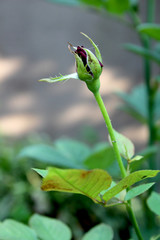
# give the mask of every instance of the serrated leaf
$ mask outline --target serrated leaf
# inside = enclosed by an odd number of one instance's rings
[[[118,147],[119,151],[121,156],[127,160],[130,160],[134,154],[134,146],[130,139],[129,139],[123,135],[119,133],[115,130],[114,129],[114,134]],[[111,145],[112,143],[110,137],[109,138]]]
[[[55,82],[67,80],[72,78],[75,79],[79,79],[78,76],[78,74],[76,73],[71,73],[73,74],[65,75],[61,75],[57,77],[53,78],[52,77],[48,78],[44,78],[39,80],[40,81],[44,81],[50,83],[54,83]]]
[[[27,226],[14,220],[7,219],[9,220],[6,220],[2,223],[0,223],[0,239],[3,240],[34,240],[38,240],[38,239],[35,232]]]
[[[124,178],[119,182],[118,182],[116,186],[115,186],[109,190],[103,195],[103,199],[107,202],[108,201],[119,193],[123,190],[126,189],[132,185],[144,179],[154,177],[160,172],[159,170],[141,170],[130,174],[130,175]],[[97,199],[100,201],[100,198]]]
[[[160,194],[155,192],[152,192],[148,199],[147,200],[147,204],[151,211],[153,211],[155,214],[160,215]]]
[[[41,216],[37,214],[34,214],[30,219],[29,223],[32,229],[34,229],[37,234],[38,237],[42,240],[70,240],[72,236],[71,237],[71,232],[67,225],[66,225],[62,222],[56,219],[52,219],[47,217]]]
[[[154,185],[156,183],[149,183],[147,184],[143,184],[139,186],[137,186],[128,191],[126,195],[124,200],[127,201],[137,196],[138,196],[146,191]]]
[[[103,224],[100,224],[94,227],[83,236],[82,240],[106,240],[106,239],[108,240],[112,240],[113,238],[113,232],[112,228],[108,225],[101,223]]]
[[[148,35],[150,37],[154,38],[156,40],[160,40],[160,24],[150,23],[142,23],[144,24],[140,24],[137,28],[137,29],[140,33],[144,33]]]
[[[127,50],[131,52],[139,55],[152,60],[157,63],[160,64],[160,54],[155,51],[146,49],[146,48],[133,44],[126,44],[125,43],[124,48]]]
[[[105,171],[100,169],[96,169],[87,171],[88,170],[70,169],[65,170],[67,169],[51,168],[52,167],[48,168],[48,172],[47,176],[43,179],[41,189],[45,191],[59,191],[63,192],[76,193],[85,195],[90,198],[95,202],[97,198],[99,193],[103,190],[108,189],[112,181],[112,179],[110,175]]]

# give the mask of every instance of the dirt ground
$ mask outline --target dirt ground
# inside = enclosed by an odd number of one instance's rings
[[[55,5],[43,0],[1,0],[0,3],[0,105],[0,130],[2,134],[11,138],[15,139],[28,136],[37,133],[47,133],[54,139],[64,136],[73,137],[77,139],[82,139],[86,128],[93,129],[97,132],[98,137],[102,141],[107,139],[107,135],[105,131],[105,125],[96,103],[92,95],[87,89],[83,82],[76,80],[72,80],[62,83],[51,84],[38,82],[37,80],[46,77],[71,73],[75,71],[74,57],[69,52],[67,46],[68,41],[75,45],[83,45],[92,50],[91,44],[79,33],[83,32],[89,35],[98,45],[102,53],[104,68],[101,80],[101,92],[105,103],[110,114],[113,126],[119,131],[131,138],[139,150],[145,144],[147,135],[146,128],[130,117],[116,108],[121,104],[119,99],[115,96],[114,92],[119,91],[129,92],[133,86],[143,82],[142,69],[142,63],[140,58],[124,50],[122,45],[127,42],[138,43],[138,40],[134,32],[126,26],[121,24],[119,20],[115,20],[110,16],[86,9],[59,5]]]

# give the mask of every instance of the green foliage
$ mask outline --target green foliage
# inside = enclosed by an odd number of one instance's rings
[[[93,228],[83,236],[82,240],[106,240],[106,236],[107,236],[107,240],[112,240],[113,238],[113,231],[111,227],[105,224],[101,224],[97,225],[97,226]]]
[[[130,6],[129,0],[125,0],[121,1],[117,0],[107,0],[105,4],[105,6],[107,10],[108,11],[115,14],[122,14],[128,10]]]
[[[138,196],[146,191],[154,185],[156,183],[147,183],[149,184],[144,184],[137,186],[133,188],[127,192],[124,200],[126,201],[130,200],[135,197]]]
[[[85,195],[90,198],[94,201],[96,202],[98,196],[101,191],[107,189],[110,185],[112,180],[109,174],[103,170],[97,169],[87,171],[87,170],[70,169],[64,170],[56,168],[48,168],[48,169],[47,175],[43,178],[42,187],[41,185],[42,190],[49,191],[59,191],[64,192],[77,193]]]
[[[54,219],[53,219],[35,214],[30,218],[29,225],[30,225],[32,229],[34,229],[38,237],[42,240],[70,240],[71,238],[71,232],[69,228],[62,222],[58,220]]]
[[[115,159],[114,152],[113,153],[113,148],[105,143],[106,144],[103,144],[101,148],[93,150],[93,152],[84,160],[84,164],[89,168],[92,169],[96,168],[107,169],[114,163]]]
[[[148,59],[152,60],[158,64],[159,66],[160,62],[160,53],[157,52],[153,50],[149,50],[145,48],[134,44],[128,44],[130,43],[124,45],[125,49],[131,52],[141,56]]]
[[[113,152],[113,148],[109,144],[105,143],[100,144],[100,143],[96,144],[93,148],[91,148],[82,142],[65,138],[61,138],[63,139],[56,140],[53,145],[39,144],[28,146],[22,149],[18,155],[18,159],[29,158],[43,163],[61,167],[74,168],[92,169],[97,168],[105,169],[106,170],[113,165],[115,161],[115,157]]]
[[[122,107],[122,109],[127,112],[128,112],[138,120],[139,120],[144,123],[148,123],[148,108],[146,103],[147,101],[147,92],[146,88],[144,84],[142,84],[134,88],[133,89],[130,93],[126,94],[128,93],[118,92],[117,95],[127,104]],[[159,106],[160,102],[160,92],[158,91],[155,96],[155,109],[153,117],[154,117],[154,121],[157,121],[160,117],[160,110]],[[140,103],[142,104],[139,104]]]
[[[9,220],[6,220],[2,223],[0,223],[0,239],[3,240],[34,240],[38,240],[38,239],[35,232],[27,226],[26,226],[23,224],[13,220],[7,219]]]
[[[122,179],[118,184],[107,191],[103,196],[103,200],[108,201],[119,193],[123,190],[126,189],[132,185],[144,179],[149,178],[155,177],[160,171],[156,170],[140,170],[142,171],[137,171]],[[100,198],[99,199],[100,201]]]
[[[132,142],[128,138],[123,135],[119,133],[115,130],[114,129],[114,133],[117,143],[120,154],[124,159],[129,160],[133,157],[134,153],[134,146]],[[110,142],[111,142],[110,136],[109,138]]]
[[[153,211],[155,214],[160,215],[160,194],[157,193],[153,191],[147,200],[147,204],[151,211]]]
[[[145,24],[140,24],[137,28],[137,30],[141,33],[143,33],[156,40],[160,40],[160,24],[150,23],[143,23]]]
[[[0,239],[3,240],[40,240],[38,239],[45,240],[70,240],[71,238],[71,232],[67,225],[66,225],[60,221],[55,219],[53,219],[35,214],[30,219],[29,223],[30,227],[16,221],[8,219],[1,223],[0,224]]]

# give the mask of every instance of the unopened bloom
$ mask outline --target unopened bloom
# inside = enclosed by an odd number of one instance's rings
[[[52,82],[63,81],[67,79],[72,78],[79,79],[86,82],[88,89],[95,94],[95,93],[99,91],[100,83],[99,77],[100,77],[103,68],[102,59],[100,52],[97,46],[88,36],[83,33],[82,34],[86,37],[87,37],[93,46],[95,50],[95,55],[88,49],[81,46],[74,47],[73,45],[69,43],[68,47],[69,47],[70,52],[73,53],[76,61],[76,70],[77,72],[72,74],[61,76],[54,78],[48,78],[42,79],[39,81],[46,81],[52,83]]]
[[[88,49],[87,49],[82,46],[78,46],[77,48],[73,47],[69,42],[69,47],[70,51],[74,54],[76,61],[76,68],[79,79],[83,81],[92,81],[97,80],[100,76],[102,72],[102,69],[103,65],[99,59]],[[72,51],[70,47],[72,47],[77,50],[73,51]]]

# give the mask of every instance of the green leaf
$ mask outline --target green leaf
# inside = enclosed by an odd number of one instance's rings
[[[139,161],[144,157],[140,155],[136,155],[135,157],[131,159],[130,163],[135,161]]]
[[[143,84],[136,86],[131,92],[127,94],[128,93],[118,92],[116,93],[127,105],[131,110],[130,111],[134,110],[134,111],[138,113],[139,117],[140,115],[142,119],[147,119],[145,120],[147,123],[148,116],[147,101],[147,93],[146,88],[144,84]],[[142,104],[139,104],[140,103]]]
[[[115,186],[109,190],[103,195],[103,199],[107,202],[108,201],[119,193],[123,190],[126,189],[137,182],[138,182],[144,179],[154,177],[160,172],[159,170],[141,170],[130,174],[130,175],[124,178]],[[100,198],[97,199],[100,201]]]
[[[156,240],[160,239],[160,234],[156,235],[158,236],[153,236],[149,239],[152,240]]]
[[[153,211],[155,214],[160,215],[160,194],[155,192],[152,192],[148,199],[147,200],[147,204],[151,211]]]
[[[50,78],[46,78],[38,80],[40,81],[44,81],[50,83],[54,83],[55,82],[67,80],[72,78],[75,79],[79,79],[77,73],[71,73],[73,74],[66,75],[62,76],[64,75],[60,75],[59,77],[51,78],[53,77]]]
[[[142,155],[144,157],[138,161],[134,161],[132,162],[131,160],[130,169],[132,172],[136,170],[141,168],[142,163],[143,163],[152,156],[158,151],[158,147],[156,146],[150,146],[146,148],[142,151],[138,153],[140,154],[138,155]]]
[[[119,104],[118,109],[121,110],[130,115],[134,118],[138,120],[139,122],[143,124],[147,124],[147,119],[139,113],[136,111],[131,107],[124,104],[121,105],[120,106]],[[123,98],[123,93],[121,94],[122,93],[117,93],[117,94],[120,98],[122,94],[122,100]]]
[[[94,151],[84,160],[84,163],[88,168],[93,169],[95,168],[106,169],[115,161],[115,156],[114,154],[113,147],[110,146],[105,144],[106,145],[102,148],[98,150],[98,149]]]
[[[67,225],[66,225],[62,222],[58,220],[38,215],[39,214],[34,214],[30,219],[29,223],[31,227],[32,228],[34,229],[38,236],[41,240],[70,240],[72,236],[71,237],[71,232]]]
[[[57,150],[66,157],[71,162],[76,166],[77,164],[77,168],[79,166],[83,167],[83,162],[84,160],[91,152],[90,148],[85,144],[79,141],[77,141],[67,138],[63,138],[54,142],[54,145],[56,149]]]
[[[103,224],[100,224],[94,227],[83,236],[82,240],[106,240],[106,239],[108,240],[112,240],[113,238],[113,232],[112,228],[108,225],[101,223]]]
[[[127,201],[143,193],[153,186],[155,183],[150,183],[146,184],[143,184],[135,187],[128,191],[126,195],[124,200]]]
[[[123,135],[119,133],[115,130],[114,131],[115,138],[118,146],[119,151],[121,156],[127,160],[130,160],[134,154],[134,146],[132,142],[128,138]],[[112,143],[110,137],[109,138],[109,139],[112,145]]]
[[[41,189],[45,191],[57,191],[75,193],[81,194],[85,195],[90,198],[95,202],[97,198],[99,193],[103,190],[108,189],[112,181],[111,176],[105,171],[100,169],[96,169],[87,171],[87,170],[72,169],[62,170],[64,169],[53,168],[49,167],[47,176],[43,179]]]
[[[48,170],[39,169],[33,168],[31,169],[38,173],[42,178],[43,176],[43,178],[47,176],[48,172]]]
[[[39,144],[37,145],[33,145],[26,147],[22,149],[18,156],[18,158],[31,158],[44,163],[49,164],[55,165],[63,167],[71,167],[69,168],[82,167],[77,164],[75,160],[75,159],[70,158],[65,155],[65,152],[64,154],[62,153],[57,149],[51,146],[43,144]]]
[[[38,240],[35,232],[27,226],[26,226],[23,224],[13,220],[7,219],[9,220],[6,220],[2,223],[0,223],[0,239],[3,240],[23,240]]]
[[[115,14],[122,14],[126,12],[129,8],[130,7],[130,3],[129,0],[122,0],[124,1],[116,0],[107,0],[105,4],[105,6],[107,10],[108,11]]]
[[[137,30],[141,33],[147,34],[148,36],[154,38],[156,40],[160,40],[160,24],[148,23],[143,23],[145,24],[140,24],[137,28]]]
[[[148,59],[150,59],[159,64],[160,64],[160,54],[155,51],[149,50],[148,50],[144,48],[134,44],[126,44],[124,45],[125,49],[127,49],[129,51],[144,57]]]

